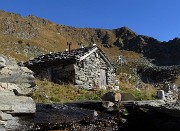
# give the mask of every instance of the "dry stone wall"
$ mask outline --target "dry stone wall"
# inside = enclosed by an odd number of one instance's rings
[[[76,64],[74,68],[75,68],[75,83],[79,86],[87,89],[92,88],[98,87],[100,85],[101,77],[101,69],[105,70],[106,72],[106,83],[109,85],[114,85],[115,83],[114,75],[115,77],[115,75],[112,70],[108,67],[104,61],[98,53],[95,52],[93,53],[85,59]],[[107,88],[105,87],[100,87],[103,88]]]

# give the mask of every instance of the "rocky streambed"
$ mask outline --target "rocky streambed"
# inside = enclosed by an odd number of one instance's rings
[[[22,115],[13,116],[18,118],[19,127],[12,130],[17,131],[38,131],[61,130],[84,131],[113,131],[120,130],[118,131],[147,130],[157,130],[180,131],[180,111],[179,109],[180,105],[178,102],[174,103],[165,103],[160,100],[156,101],[140,101],[132,102],[128,101],[124,102],[120,102],[125,106],[123,106],[118,102],[119,107],[115,106],[111,107],[112,102],[98,101],[87,101],[59,104],[58,103],[44,104],[40,103],[36,104],[36,113],[30,115],[20,114]],[[128,111],[128,114],[125,110],[125,107]]]
[[[43,105],[45,104],[37,104],[37,111],[35,115],[34,122],[35,122],[34,129],[37,130],[77,130],[77,131],[81,130],[85,131],[98,130],[110,130],[108,131],[114,130],[118,130],[123,127],[122,126],[124,121],[125,123],[125,119],[122,117],[122,113],[118,110],[114,108],[114,110],[109,111],[105,108],[102,106],[102,102],[88,101],[84,102],[72,103],[63,104],[65,105],[53,104],[49,104]]]
[[[119,109],[119,107],[115,106],[108,108],[104,106],[101,105],[105,104],[108,105],[109,103],[112,104],[111,102],[91,101],[82,102],[73,103],[59,104],[55,103],[51,104],[44,104],[40,103],[36,104],[36,113],[32,114],[19,114],[13,115],[13,121],[14,121],[16,125],[12,126],[8,125],[8,123],[5,124],[1,123],[0,127],[0,131],[39,131],[60,130],[65,130],[80,131],[78,130],[86,131],[90,131],[95,130],[99,131],[104,130],[110,131],[123,129],[123,123],[127,122],[126,121],[123,117],[124,116],[123,112],[124,108]],[[13,125],[13,123],[10,124]]]

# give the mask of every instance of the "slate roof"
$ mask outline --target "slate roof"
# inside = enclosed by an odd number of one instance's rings
[[[57,63],[61,64],[74,63],[77,61],[80,61],[80,59],[83,55],[84,56],[94,49],[99,49],[104,56],[105,57],[106,57],[105,53],[100,49],[96,46],[90,46],[82,48],[81,48],[69,51],[59,52],[53,53],[42,55],[38,57],[28,61],[23,64],[27,67],[38,66],[38,65],[41,66],[47,66],[51,65],[55,63],[57,64]],[[109,62],[110,62],[108,58],[106,58]]]

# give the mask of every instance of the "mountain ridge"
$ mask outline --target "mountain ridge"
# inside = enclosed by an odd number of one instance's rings
[[[67,47],[66,43],[71,41],[73,43],[72,48],[73,49],[79,48],[79,45],[82,44],[85,46],[95,43],[99,46],[103,48],[110,57],[115,58],[124,51],[126,52],[131,51],[138,55],[142,55],[149,59],[153,59],[154,64],[159,65],[179,65],[180,63],[179,59],[180,55],[180,39],[178,38],[173,39],[166,42],[162,42],[152,37],[147,36],[138,34],[127,27],[123,27],[115,29],[86,28],[76,28],[71,26],[67,26],[59,24],[31,15],[24,17],[18,14],[0,11],[0,37],[1,41],[0,46],[1,47],[0,51],[2,54],[14,56],[19,61],[23,60],[27,60],[38,55],[50,52],[64,51]]]

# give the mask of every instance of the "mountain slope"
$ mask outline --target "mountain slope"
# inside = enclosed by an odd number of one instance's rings
[[[113,57],[117,57],[119,54],[119,48],[117,48],[116,43],[120,40],[129,39],[136,36],[136,33],[135,33],[126,27],[121,28],[113,30],[98,29],[84,28],[76,28],[57,24],[31,15],[27,17],[23,17],[17,14],[0,11],[0,36],[1,40],[0,44],[1,50],[0,48],[0,53],[7,55],[10,55],[16,58],[18,61],[23,60],[27,60],[31,57],[37,56],[43,53],[47,53],[51,51],[64,51],[67,47],[66,42],[73,42],[72,48],[79,48],[79,44],[87,45],[95,43],[99,45],[99,46],[103,45],[104,49],[107,53]]]
[[[153,60],[154,63],[158,65],[180,65],[180,40],[177,38],[168,42],[161,42],[151,37],[139,35],[126,27],[110,30],[105,29],[87,28],[76,28],[62,25],[54,23],[48,20],[42,19],[31,15],[27,17],[23,17],[17,14],[0,11],[0,47],[0,53],[7,55],[10,55],[16,58],[18,61],[25,60],[35,57],[41,54],[56,51],[64,51],[67,47],[66,42],[73,42],[72,48],[79,48],[79,44],[87,45],[95,43],[101,47],[103,47],[103,49],[107,54],[113,58],[117,58],[120,53],[126,56],[131,58],[138,57],[143,55],[148,58]]]

